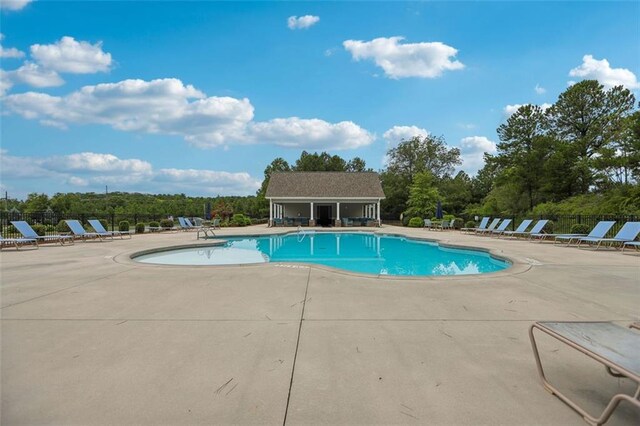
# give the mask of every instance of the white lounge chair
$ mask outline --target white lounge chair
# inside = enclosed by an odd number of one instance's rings
[[[626,402],[640,410],[640,356],[640,333],[629,329],[639,327],[634,324],[627,328],[608,322],[537,322],[530,327],[529,335],[540,379],[544,388],[580,414],[591,425],[602,425],[607,421],[621,402]],[[636,390],[634,396],[621,392],[613,395],[602,413],[597,417],[593,416],[553,385],[546,378],[537,344],[535,339],[534,330],[544,333],[558,340],[558,344],[563,343],[603,365],[608,373],[618,380],[627,379],[635,383]],[[573,368],[570,364],[564,368]]]

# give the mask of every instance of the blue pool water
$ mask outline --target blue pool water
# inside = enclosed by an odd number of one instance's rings
[[[480,251],[441,247],[435,243],[410,239],[402,237],[367,233],[342,233],[319,232],[308,233],[235,238],[224,238],[227,242],[224,246],[214,247],[198,247],[160,252],[136,257],[135,260],[146,263],[181,265],[213,265],[276,262],[298,262],[319,264],[348,271],[379,275],[414,276],[475,274],[495,272],[509,267],[510,263],[490,257],[488,253]]]

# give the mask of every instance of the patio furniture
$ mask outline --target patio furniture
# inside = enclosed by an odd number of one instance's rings
[[[178,217],[179,224],[180,228],[184,231],[196,231],[199,229],[190,223],[187,218],[183,217]]]
[[[455,223],[455,219],[451,219],[450,221],[442,221],[439,225],[435,226],[442,231],[446,229],[453,229],[454,223]]]
[[[598,238],[603,238],[615,223],[615,221],[600,221],[591,231],[588,235],[582,234],[565,234],[555,235],[555,243],[561,242],[566,240],[569,247],[572,241],[579,241],[579,239],[583,237]]]
[[[119,236],[122,240],[125,234],[132,238],[130,231],[107,231],[99,220],[95,219],[87,220],[91,226],[97,233],[102,234],[109,234],[113,237],[114,236]]]
[[[494,229],[495,229],[499,222],[500,222],[501,218],[494,218],[492,222],[489,225],[489,226],[483,229],[478,228],[478,229],[474,230],[476,235],[480,233],[481,234],[485,232],[490,232]]]
[[[502,223],[495,229],[490,231],[491,232],[487,232],[489,235],[493,237],[493,235],[498,235],[502,234],[511,223],[513,219],[504,219]]]
[[[26,221],[11,221],[11,223],[20,233],[24,238],[31,239],[35,239],[38,241],[42,241],[46,242],[51,241],[57,242],[64,246],[65,243],[74,244],[74,240],[73,236],[67,235],[51,235],[39,236],[31,227]]]
[[[522,221],[518,227],[513,231],[502,231],[498,236],[499,239],[501,235],[506,236],[511,236],[515,234],[519,234],[524,233],[529,226],[532,222],[532,220],[528,219]]]
[[[37,250],[39,247],[37,243],[37,239],[33,238],[3,238],[0,234],[0,249],[6,246],[10,246],[11,245],[15,246],[16,250],[20,249],[21,245],[28,244],[33,244]]]
[[[343,222],[342,222],[344,227],[353,227],[353,220],[350,218],[343,218]]]
[[[283,219],[278,218],[274,218],[276,219],[273,219],[273,226],[277,227],[280,226],[284,226],[284,222]]]
[[[433,229],[433,225],[434,226],[431,220],[432,219],[424,219],[424,223],[423,227],[429,229]]]
[[[622,251],[623,253],[624,251],[627,246],[631,247],[635,247],[636,251],[640,250],[640,241],[627,241],[623,243],[621,252]]]
[[[212,229],[221,229],[220,222],[221,222],[220,218],[217,218],[213,219],[211,226]],[[278,219],[280,220],[281,223],[282,221],[282,219]]]
[[[640,232],[640,222],[626,222],[623,226],[613,238],[598,238],[584,237],[579,239],[578,246],[581,246],[583,242],[591,245],[596,244],[596,250],[600,247],[602,243],[608,244],[609,247],[618,244],[622,246],[625,243],[634,241]]]
[[[542,220],[538,220],[531,230],[527,232],[528,231],[520,232],[522,233],[513,234],[517,237],[521,235],[525,237],[529,235],[529,240],[532,240],[532,236],[547,235],[542,232],[544,228],[548,222],[548,220],[544,219]]]
[[[602,425],[608,420],[617,407],[619,403],[625,401],[640,409],[640,353],[640,332],[608,322],[536,322],[529,328],[529,335],[538,371],[543,387],[577,412],[589,423],[595,425]],[[631,379],[637,386],[634,396],[623,393],[618,393],[612,396],[609,402],[599,417],[593,416],[575,402],[552,385],[545,376],[537,344],[535,339],[534,330],[538,330],[552,337],[598,362],[605,366],[607,372],[614,377]]]
[[[103,241],[103,237],[109,237],[113,240],[113,235],[109,234],[110,233],[87,232],[82,225],[78,220],[65,220],[68,226],[75,237],[80,237],[84,242],[89,238],[97,238],[101,241]]]
[[[483,217],[478,227],[471,228],[467,227],[465,227],[461,228],[461,232],[468,232],[470,233],[480,229],[486,229],[490,217]]]

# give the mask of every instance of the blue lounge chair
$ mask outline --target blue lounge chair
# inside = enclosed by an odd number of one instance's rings
[[[11,245],[15,246],[16,250],[20,249],[21,245],[28,244],[33,244],[37,250],[38,246],[39,247],[37,243],[37,239],[33,238],[3,238],[0,234],[0,249],[6,246],[10,246]]]
[[[120,236],[121,239],[123,239],[124,235],[128,235],[130,239],[132,237],[130,231],[107,231],[99,220],[95,219],[91,219],[87,221],[97,233],[101,235],[109,235],[113,237],[116,236]]]
[[[588,235],[580,234],[565,234],[555,235],[555,243],[567,241],[567,246],[574,242],[578,242],[579,239],[584,237],[595,238],[603,238],[615,223],[615,221],[600,221],[591,231]]]
[[[513,235],[520,236],[529,237],[530,240],[535,237],[543,235],[548,235],[541,232],[549,221],[545,219],[544,220],[540,220],[535,224],[531,230],[527,232],[527,231],[519,233]]]
[[[470,232],[468,233],[474,232],[481,229],[486,229],[490,217],[483,217],[478,227],[476,228],[466,228],[468,227],[461,228],[461,232]]]
[[[591,245],[596,244],[596,250],[604,243],[609,246],[618,245],[622,246],[625,242],[633,242],[640,233],[640,222],[626,222],[623,226],[613,238],[598,238],[584,237],[579,239],[578,246],[580,246],[584,243]]]
[[[622,252],[624,252],[624,251],[627,246],[631,247],[635,247],[636,251],[640,250],[640,241],[626,241],[628,242],[624,242],[622,248]]]
[[[11,221],[11,223],[20,233],[24,238],[47,242],[51,241],[61,243],[59,244],[64,245],[65,243],[74,244],[73,236],[65,235],[51,235],[39,236],[33,229],[26,221]]]
[[[480,228],[475,231],[475,234],[480,234],[493,231],[501,220],[501,218],[494,218],[492,222],[490,223],[488,227],[484,229],[480,229]]]
[[[187,223],[188,218],[187,220],[185,217],[178,217],[180,228],[184,231],[193,231],[198,229],[190,223],[191,222]]]
[[[85,241],[89,238],[97,238],[102,242],[104,237],[109,237],[113,239],[112,235],[107,233],[103,234],[97,233],[98,232],[93,233],[87,232],[82,225],[78,220],[65,220],[70,229],[74,236],[74,237],[78,237]]]
[[[508,236],[512,236],[516,234],[521,234],[525,232],[532,222],[532,220],[528,219],[522,221],[516,230],[512,231],[504,231],[500,234],[499,234],[498,238],[500,238],[500,235]]]
[[[492,236],[496,235],[498,236],[502,234],[511,223],[513,219],[504,219],[497,228],[487,233]]]

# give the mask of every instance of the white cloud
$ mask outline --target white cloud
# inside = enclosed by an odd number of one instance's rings
[[[179,79],[162,79],[153,81],[131,80],[85,87],[66,96],[60,97],[34,92],[9,95],[4,100],[5,108],[26,118],[39,120],[45,125],[63,127],[69,124],[101,124],[110,126],[116,130],[182,136],[187,142],[202,148],[225,146],[231,143],[248,144],[266,142],[286,147],[328,149],[352,149],[371,144],[376,137],[351,121],[330,123],[320,119],[278,118],[264,122],[253,122],[254,109],[249,100],[229,97],[208,97],[190,85],[184,85]]]
[[[25,56],[24,52],[22,52],[15,48],[4,48],[1,44],[0,47],[0,58],[21,58]],[[1,42],[4,38],[4,34],[0,33],[0,40]]]
[[[454,48],[440,42],[400,43],[405,38],[397,36],[388,38],[381,37],[370,41],[352,40],[343,41],[344,48],[351,53],[354,60],[373,59],[377,65],[383,69],[386,76],[395,79],[410,77],[429,78],[440,77],[444,71],[464,69],[464,65],[459,61],[454,59],[458,51]]]
[[[112,62],[111,54],[103,51],[101,42],[94,44],[84,41],[76,41],[73,37],[65,36],[55,43],[47,45],[33,44],[30,49],[32,58],[44,67],[53,70],[66,73],[83,74],[101,72],[105,72],[110,69]]]
[[[350,121],[345,121],[333,124],[319,119],[303,119],[296,117],[279,118],[264,122],[253,123],[250,127],[250,134],[258,142],[265,141],[280,146],[296,148],[319,149],[353,149],[369,145],[374,141],[375,137],[363,128]]]
[[[509,117],[515,113],[518,109],[527,104],[514,104],[512,105],[507,105],[503,108],[503,112],[506,117]],[[541,108],[544,112],[545,111],[553,105],[549,103],[544,103],[538,106]]]
[[[536,94],[542,94],[546,93],[546,89],[542,87],[538,84],[534,87],[534,92],[535,90]]]
[[[49,87],[55,87],[63,85],[64,81],[55,71],[44,68],[41,66],[32,62],[26,61],[21,67],[16,70],[7,72],[7,75],[15,82],[22,82],[34,87],[40,88]]]
[[[497,152],[496,143],[483,136],[471,136],[460,139],[459,147],[461,152],[462,165],[461,168],[469,174],[475,174],[479,169],[483,167],[484,163],[483,157],[485,153],[494,154]]]
[[[245,172],[234,173],[223,171],[184,169],[160,169],[156,171],[149,162],[138,159],[121,159],[111,154],[107,154],[87,152],[42,158],[11,156],[3,149],[0,153],[1,176],[3,180],[19,179],[24,183],[24,179],[47,179],[61,185],[70,185],[74,187],[84,187],[90,189],[101,190],[104,184],[108,184],[118,190],[127,190],[149,192],[172,192],[183,192],[191,194],[223,195],[254,194],[262,182]]]
[[[299,29],[305,29],[310,27],[319,22],[320,18],[318,16],[308,15],[299,17],[295,16],[290,16],[287,20],[287,24],[288,28],[292,30]]]
[[[11,80],[10,74],[5,71],[1,69],[0,70],[0,96],[4,96],[7,91],[13,86],[13,82]]]
[[[606,59],[598,60],[591,55],[583,55],[583,63],[579,66],[570,70],[569,77],[580,77],[584,79],[594,79],[598,81],[607,88],[609,88],[620,85],[624,86],[629,89],[639,89],[640,85],[634,73],[627,69],[623,68],[612,68]]]
[[[415,126],[394,126],[386,131],[383,135],[383,137],[387,142],[389,144],[396,144],[403,140],[409,140],[416,136],[423,137],[427,136],[429,133],[426,129]]]
[[[14,11],[19,10],[23,8],[33,0],[0,0],[0,9],[7,10],[12,10]]]

